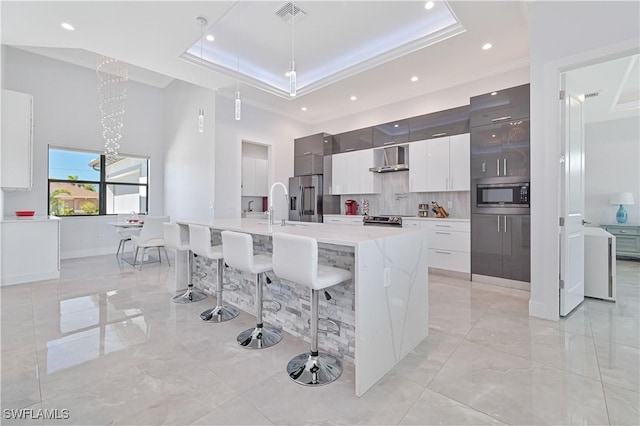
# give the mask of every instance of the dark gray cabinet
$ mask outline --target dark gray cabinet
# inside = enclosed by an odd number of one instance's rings
[[[530,85],[526,84],[520,86],[496,91],[470,98],[471,115],[470,120],[471,127],[475,127],[528,117],[530,116]]]
[[[409,119],[403,119],[379,125],[373,127],[373,147],[378,147],[387,146],[400,143],[405,143],[409,141]]]
[[[463,106],[437,112],[409,118],[409,141],[414,141],[430,139],[445,136],[468,133],[470,128],[470,105]]]
[[[294,176],[300,176],[316,174],[323,174],[323,156],[332,154],[334,141],[331,135],[324,133],[317,134],[295,139],[294,144]]]
[[[530,173],[530,120],[527,118],[471,128],[471,179],[515,176],[528,177]]]
[[[473,214],[471,218],[471,273],[526,282],[530,282],[530,215],[493,215]]]
[[[351,152],[357,150],[369,149],[373,147],[373,127],[368,127],[366,128],[360,129],[334,135],[334,146],[333,153]]]

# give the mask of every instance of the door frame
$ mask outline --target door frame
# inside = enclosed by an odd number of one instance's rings
[[[532,263],[531,298],[529,304],[529,315],[555,321],[559,320],[559,301],[560,233],[559,224],[561,196],[561,184],[558,163],[560,158],[561,124],[561,103],[558,98],[561,87],[561,75],[566,72],[592,65],[640,53],[640,46],[637,40],[627,40],[550,62],[544,65],[543,83],[542,87],[531,87],[540,94],[534,101],[545,104],[545,114],[534,119],[545,121],[544,131],[535,137],[544,140],[544,149],[536,152],[536,159],[532,150],[532,160],[543,164],[532,169],[531,178],[535,191],[545,195],[540,196],[541,203],[533,203],[531,207],[532,219]],[[549,215],[549,209],[555,213]],[[555,144],[547,142],[556,140]],[[536,293],[536,300],[532,299]]]

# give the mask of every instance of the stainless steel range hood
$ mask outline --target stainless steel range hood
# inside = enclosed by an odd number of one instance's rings
[[[374,151],[374,167],[368,169],[372,172],[383,173],[409,170],[408,161],[408,146],[402,145],[400,146],[394,146],[381,149]]]

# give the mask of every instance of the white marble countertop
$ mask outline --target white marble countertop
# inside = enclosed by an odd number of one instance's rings
[[[36,222],[57,221],[61,221],[60,217],[52,216],[37,215],[35,216],[24,216],[26,217],[9,216],[1,217],[0,222],[5,223],[29,222]]]
[[[441,221],[464,222],[470,222],[470,219],[466,218],[438,218],[430,217],[408,216],[402,216],[403,220],[410,220],[433,221]],[[361,215],[354,215],[332,214],[326,214],[322,216],[330,217],[353,218],[359,217],[361,218],[365,216]]]
[[[185,221],[177,220],[176,222],[183,225],[196,224],[207,226],[216,229],[229,230],[259,235],[271,235],[275,232],[282,232],[295,235],[299,235],[312,237],[321,243],[349,246],[357,246],[360,242],[389,237],[397,235],[419,232],[413,229],[390,227],[360,226],[348,227],[323,223],[297,222],[287,222],[286,226],[282,227],[279,221],[274,225],[269,225],[267,219],[243,218],[245,219],[193,220]]]

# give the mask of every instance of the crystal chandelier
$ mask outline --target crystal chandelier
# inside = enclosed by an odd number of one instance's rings
[[[239,0],[237,4],[236,17],[236,50],[237,56],[236,79],[236,88],[235,107],[234,114],[235,120],[241,120],[241,115],[242,103],[240,95],[239,81],[240,79],[240,32],[240,4]]]
[[[292,3],[291,36],[291,58],[289,74],[289,94],[291,97],[295,97],[297,93],[297,75],[296,71],[294,55],[295,49],[295,25],[296,11],[295,0],[293,0]]]
[[[122,62],[112,58],[100,55],[97,60],[96,72],[98,77],[99,99],[99,107],[101,114],[101,122],[103,130],[103,137],[105,141],[105,152],[107,164],[111,164],[117,160],[119,145],[123,123],[123,118],[125,111],[126,89],[126,84],[128,80],[128,71]]]

